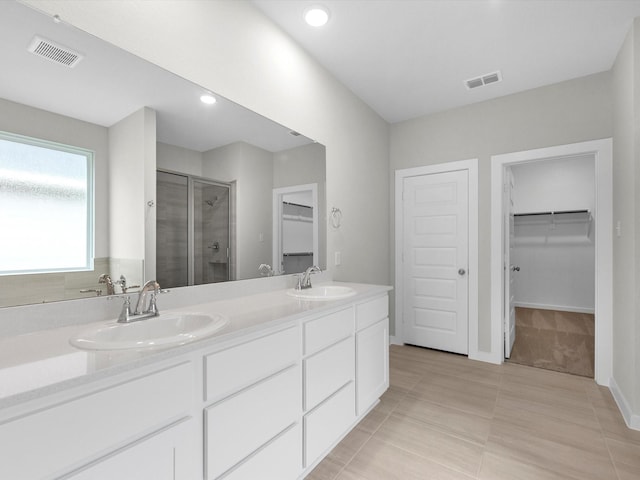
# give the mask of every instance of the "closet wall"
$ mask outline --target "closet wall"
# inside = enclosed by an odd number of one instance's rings
[[[593,313],[595,294],[595,257],[594,228],[596,220],[594,213],[595,195],[594,159],[590,157],[573,157],[513,166],[514,185],[513,194],[516,214],[588,210],[589,214],[516,215],[511,264],[519,266],[521,270],[515,274],[515,306]]]

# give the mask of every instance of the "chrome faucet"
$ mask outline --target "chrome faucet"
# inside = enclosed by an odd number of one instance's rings
[[[317,266],[314,265],[306,269],[304,273],[299,277],[299,281],[297,285],[296,284],[296,289],[300,290],[303,289],[308,289],[312,287],[311,282],[311,274],[317,273],[321,273],[321,269]]]
[[[107,290],[107,295],[115,295],[115,288],[111,278],[109,274],[108,273],[104,273],[100,275],[98,279],[98,283],[102,284],[106,284]]]
[[[131,314],[130,300],[129,296],[125,297],[125,301],[120,315],[118,319],[118,323],[127,323],[158,316],[159,314],[156,301],[157,295],[160,291],[160,286],[157,281],[151,280],[146,282],[140,291],[134,312]],[[149,292],[150,298],[148,308],[142,310],[144,306],[147,294]]]

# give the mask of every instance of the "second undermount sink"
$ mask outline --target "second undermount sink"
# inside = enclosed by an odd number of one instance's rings
[[[294,297],[306,300],[317,301],[325,301],[341,299],[350,297],[356,294],[355,290],[349,287],[336,285],[319,285],[321,286],[316,286],[306,289],[299,290],[293,289],[287,291],[287,294]]]
[[[131,349],[142,350],[155,349],[185,344],[211,335],[223,328],[229,322],[226,317],[216,314],[212,315],[201,313],[163,313],[159,316],[129,323],[119,323],[115,321],[93,327],[83,331],[69,339],[72,346],[85,350],[127,350]]]

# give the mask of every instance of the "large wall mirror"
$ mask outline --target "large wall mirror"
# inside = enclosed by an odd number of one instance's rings
[[[0,155],[0,203],[14,206],[0,215],[0,230],[7,241],[0,240],[0,250],[6,249],[4,258],[33,257],[33,251],[53,261],[24,269],[0,265],[0,307],[135,291],[136,285],[157,277],[163,288],[253,278],[272,274],[297,273],[313,262],[326,269],[325,148],[318,143],[101,40],[17,2],[4,1],[0,3],[0,133],[19,144],[51,145],[53,150],[89,152],[87,174],[79,174],[84,189],[77,189],[74,179],[66,179],[54,159],[24,163],[5,153]],[[74,210],[85,226],[78,230],[89,235],[87,264],[56,265],[68,241],[60,240],[64,222],[70,222],[68,202],[82,195],[84,210]],[[47,222],[29,214],[28,203],[41,213]],[[207,93],[217,100],[211,105],[200,100]],[[34,165],[54,166],[40,172]]]

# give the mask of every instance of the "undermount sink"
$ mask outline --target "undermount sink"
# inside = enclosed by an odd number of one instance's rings
[[[355,290],[349,287],[333,285],[326,285],[324,286],[317,286],[301,290],[292,289],[287,291],[287,294],[294,297],[306,300],[317,301],[326,301],[347,298],[356,294]]]
[[[159,316],[128,323],[109,322],[80,332],[69,339],[72,346],[85,350],[102,350],[153,349],[185,344],[211,335],[224,327],[229,322],[226,317],[216,314],[212,315],[200,313],[164,313]]]

